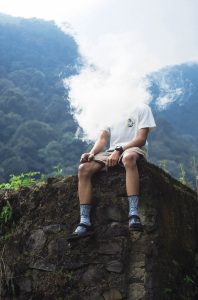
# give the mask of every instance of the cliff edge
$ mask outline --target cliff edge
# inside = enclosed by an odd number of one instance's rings
[[[144,227],[143,232],[133,232],[128,230],[128,204],[125,188],[125,172],[123,168],[115,168],[107,172],[100,172],[93,179],[95,207],[92,216],[92,220],[95,226],[96,234],[94,238],[86,239],[70,244],[66,240],[66,236],[72,231],[79,220],[79,206],[77,194],[77,176],[54,178],[48,178],[48,182],[40,187],[22,188],[18,191],[0,191],[0,209],[9,201],[13,211],[13,216],[8,225],[1,220],[0,259],[0,299],[41,300],[116,300],[120,299],[139,300],[197,299],[198,295],[198,222],[197,218],[198,208],[197,194],[171,177],[159,168],[145,161],[141,161],[138,166],[140,174],[141,194],[139,211]]]

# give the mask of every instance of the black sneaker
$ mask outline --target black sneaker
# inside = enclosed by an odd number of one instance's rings
[[[135,231],[142,231],[143,229],[143,227],[141,223],[140,217],[137,215],[132,215],[128,217],[129,221],[129,229],[131,229]]]
[[[94,235],[94,229],[92,225],[88,225],[83,223],[79,223],[77,226],[77,227],[80,226],[85,228],[86,230],[82,232],[74,232],[67,237],[67,240],[68,242],[76,240],[87,237],[90,237]]]

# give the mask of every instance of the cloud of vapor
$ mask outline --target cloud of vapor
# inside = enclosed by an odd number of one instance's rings
[[[96,15],[91,16],[86,20],[87,28],[85,25],[76,29],[78,33],[76,37],[80,47],[80,51],[86,62],[79,74],[68,79],[65,82],[70,89],[69,97],[72,105],[76,111],[75,116],[80,126],[83,128],[86,138],[93,140],[97,137],[99,130],[107,125],[112,125],[129,115],[139,102],[149,103],[150,97],[147,87],[146,75],[168,65],[178,64],[183,62],[197,60],[196,47],[198,44],[195,35],[195,23],[193,11],[196,8],[186,0],[175,0],[176,5],[180,4],[180,10],[176,9],[173,14],[174,5],[172,1],[154,0],[131,1],[125,0],[124,4],[119,0],[110,0],[99,9]]]
[[[128,116],[139,102],[144,102],[148,103],[150,95],[147,91],[147,82],[142,77],[149,69],[149,58],[143,50],[142,45],[132,39],[129,32],[124,34],[109,34],[99,39],[95,45],[89,46],[89,55],[87,58],[87,64],[81,71],[79,75],[68,78],[65,82],[70,88],[70,100],[72,105],[76,110],[75,116],[79,124],[83,129],[88,139],[94,140],[97,136],[100,129],[106,126],[110,126]],[[142,52],[141,57],[148,61],[148,64],[138,64],[140,52]]]

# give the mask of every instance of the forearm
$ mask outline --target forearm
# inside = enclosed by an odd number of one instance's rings
[[[105,144],[106,144],[105,141],[101,140],[97,140],[93,147],[90,151],[91,152],[89,153],[94,155],[104,150]]]
[[[149,128],[142,128],[140,129],[139,129],[135,138],[127,143],[122,147],[123,149],[124,150],[125,150],[132,147],[141,147],[145,145],[149,131]]]
[[[134,139],[123,146],[122,145],[123,150],[125,150],[132,147],[141,147],[145,145],[146,141],[145,139],[140,137],[138,137],[134,138]]]
[[[106,131],[102,131],[102,132],[97,140],[94,145],[90,152],[90,154],[93,154],[94,155],[104,150],[104,148],[108,140],[109,136],[107,132]]]

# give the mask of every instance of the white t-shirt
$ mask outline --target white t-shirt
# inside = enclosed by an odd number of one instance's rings
[[[110,136],[110,146],[109,150],[114,150],[116,146],[123,146],[127,143],[135,138],[139,129],[144,128],[155,129],[156,125],[152,112],[150,108],[147,104],[142,104],[142,103],[137,106],[136,107],[132,113],[125,119],[121,121],[113,126],[108,126],[102,129],[103,130],[108,131],[108,132]],[[148,144],[146,141],[146,145],[142,147],[139,147],[146,151],[146,149]]]

